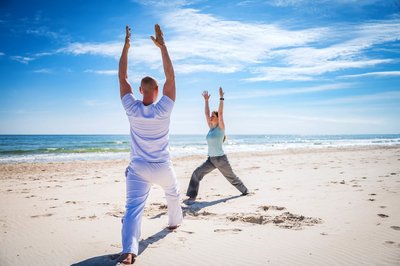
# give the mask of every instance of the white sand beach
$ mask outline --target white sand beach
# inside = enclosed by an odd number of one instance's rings
[[[185,215],[184,224],[174,232],[167,231],[166,202],[161,188],[153,186],[146,207],[142,223],[142,239],[140,243],[140,253],[134,265],[400,265],[400,146],[387,147],[359,147],[279,150],[269,152],[233,153],[228,155],[234,170],[253,193],[243,197],[217,170],[205,177],[201,183],[197,203],[190,206],[182,205]],[[121,250],[121,220],[124,210],[125,184],[124,170],[128,162],[128,160],[43,163],[0,164],[0,171],[0,265],[114,265],[113,256]],[[183,200],[192,171],[205,160],[205,155],[173,159]]]

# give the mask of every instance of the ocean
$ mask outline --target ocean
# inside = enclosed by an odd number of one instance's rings
[[[129,135],[0,135],[0,163],[41,162],[52,162],[82,160],[101,160],[124,159],[129,158],[130,143],[130,139]],[[370,134],[368,135],[229,135],[224,145],[224,149],[227,154],[236,152],[253,151],[268,151],[280,149],[297,148],[311,148],[332,147],[378,145],[400,145],[400,134]],[[207,156],[207,147],[205,135],[170,135],[170,150],[172,157],[177,157],[201,154]]]

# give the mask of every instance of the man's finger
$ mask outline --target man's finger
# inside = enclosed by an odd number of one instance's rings
[[[163,34],[162,31],[159,25],[157,24],[155,24],[155,31],[157,36],[161,36],[162,38]]]
[[[157,47],[160,47],[160,45],[157,41],[153,36],[150,36],[151,39]]]

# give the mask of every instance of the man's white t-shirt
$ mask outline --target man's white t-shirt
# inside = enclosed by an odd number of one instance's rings
[[[169,147],[169,133],[170,117],[174,104],[174,102],[167,96],[163,95],[157,103],[145,106],[142,101],[135,99],[132,93],[128,93],[122,97],[122,103],[127,115],[130,124],[131,144],[131,161],[136,160],[144,160],[148,162],[166,162],[170,160]]]

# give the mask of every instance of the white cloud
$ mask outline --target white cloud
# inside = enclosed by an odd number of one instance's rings
[[[254,90],[244,89],[245,93],[234,94],[229,96],[230,99],[246,99],[250,98],[269,97],[286,95],[310,93],[327,91],[344,89],[349,88],[353,85],[350,83],[340,83],[338,84],[332,84],[302,88],[289,88],[270,90],[260,90],[262,89]]]
[[[381,59],[383,60],[345,61],[329,61],[318,63],[312,66],[301,66],[301,65],[281,67],[260,67],[253,70],[253,73],[258,74],[257,76],[250,78],[244,80],[255,82],[256,81],[272,81],[295,80],[312,80],[316,76],[331,72],[352,68],[361,68],[374,66],[378,64],[387,63],[393,62],[389,59]]]
[[[382,124],[382,121],[378,120],[367,119],[357,118],[348,118],[326,117],[309,116],[295,115],[289,115],[291,114],[283,115],[273,115],[263,114],[265,115],[261,115],[258,117],[269,118],[276,118],[290,120],[310,121],[315,122],[325,122],[329,123],[346,124],[373,124],[377,125]]]
[[[159,8],[163,8],[170,7],[168,8],[175,7],[180,7],[189,5],[204,1],[204,0],[158,0],[130,0],[133,2],[138,3],[142,5],[151,6],[156,6]]]
[[[27,64],[31,61],[32,61],[36,59],[32,57],[16,56],[10,56],[11,59],[18,62],[25,64]]]
[[[377,2],[383,2],[385,1],[375,0],[365,0],[361,1],[357,0],[269,0],[271,1],[267,1],[267,3],[273,6],[282,7],[302,7],[306,6],[306,7],[310,6],[310,5],[314,7],[318,6],[321,8],[337,5],[341,6],[346,5],[351,5],[353,4],[359,6],[363,6],[373,4]]]
[[[232,64],[238,64],[245,65],[255,63],[259,63],[263,60],[269,57],[268,53],[271,49],[304,45],[320,39],[325,29],[321,28],[295,31],[286,30],[272,24],[243,23],[238,21],[224,20],[208,14],[203,14],[194,9],[179,9],[168,12],[164,14],[162,19],[163,25],[174,32],[177,36],[167,36],[167,42],[171,51],[175,56],[175,60],[179,60],[191,58],[200,58],[204,60],[212,60],[216,63],[227,65]]]
[[[381,64],[392,63],[393,59],[383,58],[369,58],[365,53],[379,44],[400,40],[400,20],[376,21],[359,25],[349,24],[343,24],[327,27],[312,28],[300,30],[289,30],[275,24],[259,23],[248,23],[224,19],[208,14],[202,13],[197,9],[184,8],[178,3],[177,7],[159,8],[159,14],[170,54],[176,68],[176,72],[182,74],[188,74],[196,72],[207,72],[230,73],[249,70],[255,75],[244,80],[253,82],[257,81],[312,80],[324,74],[347,69],[371,67]],[[132,41],[130,55],[130,63],[138,65],[146,65],[153,69],[162,70],[162,64],[159,51],[149,39],[137,37]],[[105,43],[72,43],[56,51],[75,55],[90,54],[119,58],[123,44],[122,40]],[[155,1],[137,1],[142,4],[155,5]],[[182,3],[191,4],[187,1],[177,1]],[[288,3],[292,1],[283,1]]]
[[[255,68],[253,71],[256,76],[245,80],[252,81],[259,81],[272,80],[276,81],[285,80],[310,80],[325,73],[354,68],[358,68],[371,67],[380,64],[393,62],[395,60],[389,59],[369,59],[365,54],[366,50],[380,44],[400,40],[400,31],[397,30],[400,26],[400,20],[391,20],[391,21],[368,23],[356,26],[346,25],[330,29],[325,37],[335,44],[321,48],[309,47],[301,47],[271,51],[271,64],[275,61],[284,65],[279,67],[263,67]],[[349,36],[350,40],[343,40],[343,36]],[[321,40],[321,45],[324,46],[324,41]]]
[[[33,70],[34,74],[35,73],[50,74],[53,73],[53,70],[45,68],[43,68],[41,69]]]
[[[101,106],[106,106],[111,104],[109,102],[93,99],[89,99],[84,101],[85,105],[92,107]]]
[[[359,74],[347,75],[339,76],[342,78],[351,78],[368,77],[389,77],[393,76],[395,77],[400,76],[400,71],[382,71],[380,72],[371,72]]]
[[[58,50],[57,51],[57,52],[62,53],[67,53],[75,55],[89,54],[96,55],[110,56],[115,57],[119,55],[121,53],[122,47],[121,43],[112,42],[108,43],[82,43],[74,42],[76,43],[72,43],[65,47]]]
[[[116,75],[118,74],[118,70],[95,70],[89,69],[84,71],[87,73],[92,73],[102,75]]]
[[[292,31],[282,29],[275,25],[243,23],[238,21],[222,20],[211,15],[199,13],[196,9],[181,9],[169,10],[162,14],[162,24],[164,31],[168,30],[172,33],[165,37],[173,62],[177,66],[177,71],[183,73],[191,73],[201,71],[213,71],[223,73],[230,73],[239,71],[249,64],[260,63],[269,56],[268,51],[275,48],[289,47],[303,45],[318,40],[325,29],[316,29]],[[56,51],[76,55],[89,54],[107,56],[118,58],[121,53],[123,42],[96,43],[72,43],[65,47]],[[161,65],[160,54],[158,50],[148,38],[135,38],[130,45],[136,49],[131,49],[132,64],[144,63],[155,69],[159,69]],[[188,63],[193,61],[197,63]]]
[[[343,104],[359,102],[375,102],[383,100],[400,100],[400,90],[398,91],[390,91],[379,93],[373,94],[361,95],[345,97],[338,98],[327,100],[322,101],[314,102],[314,104]]]
[[[5,54],[6,53],[0,52],[0,56],[4,56]]]
[[[209,64],[200,64],[194,63],[192,64],[175,64],[174,68],[176,73],[185,74],[187,74],[197,72],[205,72],[224,73],[234,73],[240,70],[242,68],[238,66],[225,66]]]

